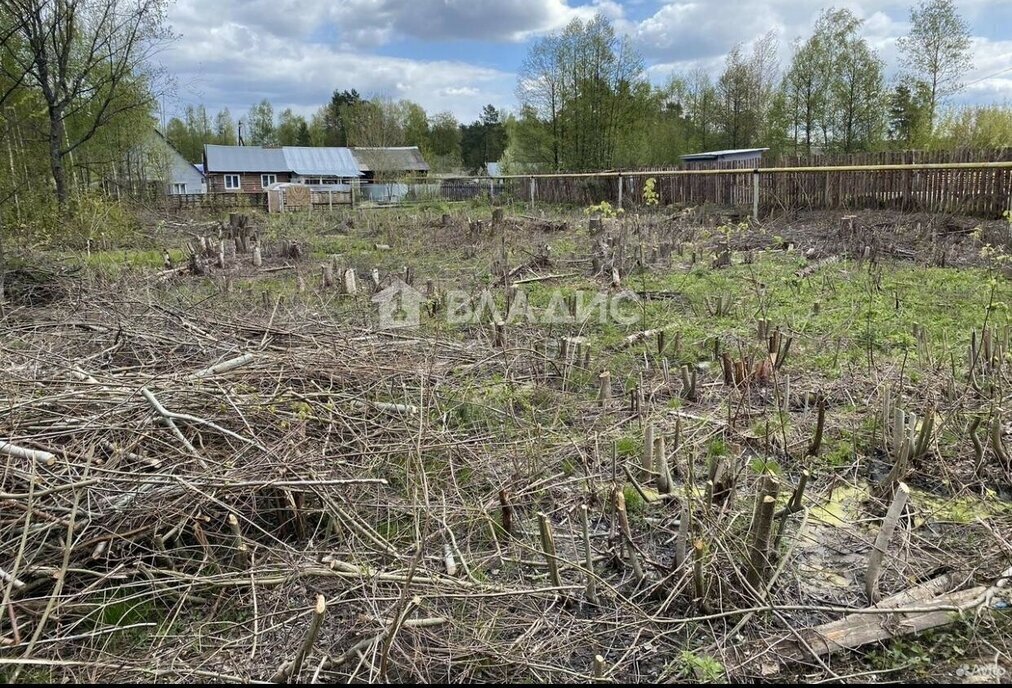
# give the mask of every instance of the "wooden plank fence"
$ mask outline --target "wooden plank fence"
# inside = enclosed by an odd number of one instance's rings
[[[734,169],[633,171],[575,175],[518,176],[507,179],[506,192],[517,202],[530,201],[590,206],[604,201],[630,209],[643,206],[643,190],[646,179],[653,178],[660,205],[679,204],[690,206],[709,204],[754,209],[761,215],[794,210],[839,210],[884,209],[961,214],[997,218],[1012,207],[1012,160],[943,162],[921,162],[908,155],[904,162],[841,166],[821,165],[802,167],[766,167],[755,170]]]
[[[219,211],[249,209],[267,211],[267,193],[256,193],[214,192],[215,193],[163,195],[149,202],[158,209],[167,212],[196,211],[215,212]],[[141,201],[146,206],[149,201]]]
[[[654,178],[659,204],[694,206],[709,204],[738,207],[766,215],[795,210],[836,210],[883,209],[962,214],[996,218],[1012,208],[1012,148],[926,152],[908,151],[809,156],[787,155],[763,162],[758,170],[715,164],[693,164],[692,169],[629,170],[570,174],[510,175],[494,178],[467,178],[403,182],[408,193],[390,203],[450,202],[490,196],[495,202],[562,204],[586,207],[606,201],[629,211],[644,205],[643,190],[646,179]],[[163,197],[150,202],[165,211],[267,209],[267,194],[214,193]],[[337,199],[314,198],[313,209],[335,209]]]

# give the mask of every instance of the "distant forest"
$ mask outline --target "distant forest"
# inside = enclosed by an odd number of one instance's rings
[[[211,115],[202,105],[188,107],[183,117],[169,120],[165,135],[188,159],[199,160],[203,143],[236,144],[240,122],[244,143],[256,145],[419,146],[434,170],[477,172],[489,161],[502,161],[507,170],[576,171],[675,164],[681,154],[714,149],[768,147],[775,153],[844,153],[898,149],[932,149],[1012,145],[1012,109],[1006,104],[946,108],[946,100],[960,91],[973,64],[969,29],[950,0],[927,0],[911,9],[911,31],[900,40],[898,76],[887,83],[885,63],[862,35],[862,20],[846,9],[828,8],[821,13],[808,37],[795,42],[788,65],[779,63],[780,48],[773,32],[732,48],[717,79],[702,70],[671,76],[663,86],[648,82],[642,56],[600,15],[588,22],[575,20],[558,33],[538,39],[529,50],[515,87],[520,111],[509,114],[488,104],[475,122],[461,124],[448,112],[430,115],[416,102],[362,97],[357,90],[339,90],[308,119],[287,108],[278,113],[268,99],[253,106],[238,122],[227,109]]]

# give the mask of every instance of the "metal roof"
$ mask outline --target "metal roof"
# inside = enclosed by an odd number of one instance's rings
[[[290,172],[283,150],[279,148],[265,148],[257,146],[237,146],[205,145],[205,156],[208,173],[217,172]]]
[[[383,172],[427,171],[429,167],[417,147],[369,148],[315,147],[277,147],[205,145],[205,154],[208,173],[234,172],[239,173],[268,173],[289,172],[303,176],[323,176],[345,178],[359,177],[366,171]]]
[[[345,178],[357,177],[362,175],[358,164],[350,149],[341,147],[283,147],[283,152],[289,171],[302,176],[329,176]]]
[[[360,170],[378,172],[429,171],[429,167],[417,146],[409,147],[355,148],[351,149]]]
[[[715,160],[720,158],[736,156],[754,156],[758,157],[762,152],[770,150],[768,148],[753,148],[749,149],[735,149],[705,152],[680,156],[683,161],[696,161]]]

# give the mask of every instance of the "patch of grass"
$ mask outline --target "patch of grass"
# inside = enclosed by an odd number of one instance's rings
[[[627,484],[623,486],[623,496],[625,501],[626,511],[630,516],[640,515],[645,509],[647,505],[643,498],[633,485]]]
[[[700,654],[687,650],[682,652],[680,657],[682,668],[682,676],[695,678],[699,683],[725,683],[725,670],[722,664],[715,658],[709,655]]]

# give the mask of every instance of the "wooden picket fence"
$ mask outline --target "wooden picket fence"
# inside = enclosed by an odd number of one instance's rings
[[[150,201],[158,210],[169,212],[198,211],[214,212],[246,209],[267,210],[267,193],[260,193],[215,192],[203,194],[188,194],[162,195]]]
[[[507,175],[493,179],[469,178],[402,182],[406,192],[381,204],[384,208],[419,202],[455,202],[488,195],[493,201],[587,207],[606,201],[628,211],[646,206],[643,194],[646,180],[652,178],[660,206],[697,206],[707,204],[734,207],[763,216],[798,210],[838,210],[883,209],[961,214],[997,218],[1012,207],[1012,148],[923,152],[908,151],[808,156],[787,155],[762,161],[760,169],[697,163],[690,169],[627,170],[572,174]],[[267,194],[212,193],[162,197],[151,202],[164,211],[267,209]],[[314,210],[331,210],[348,204],[341,199],[322,202],[314,198]]]
[[[796,210],[837,210],[884,209],[961,214],[995,218],[1012,209],[1012,148],[990,150],[933,152],[886,152],[844,156],[782,157],[756,170],[715,166],[682,170],[642,170],[576,174],[512,176],[504,178],[505,192],[516,201],[539,202],[588,206],[605,201],[629,209],[644,206],[643,192],[646,179],[653,177],[659,204],[696,206],[706,204],[741,207],[761,215]]]

